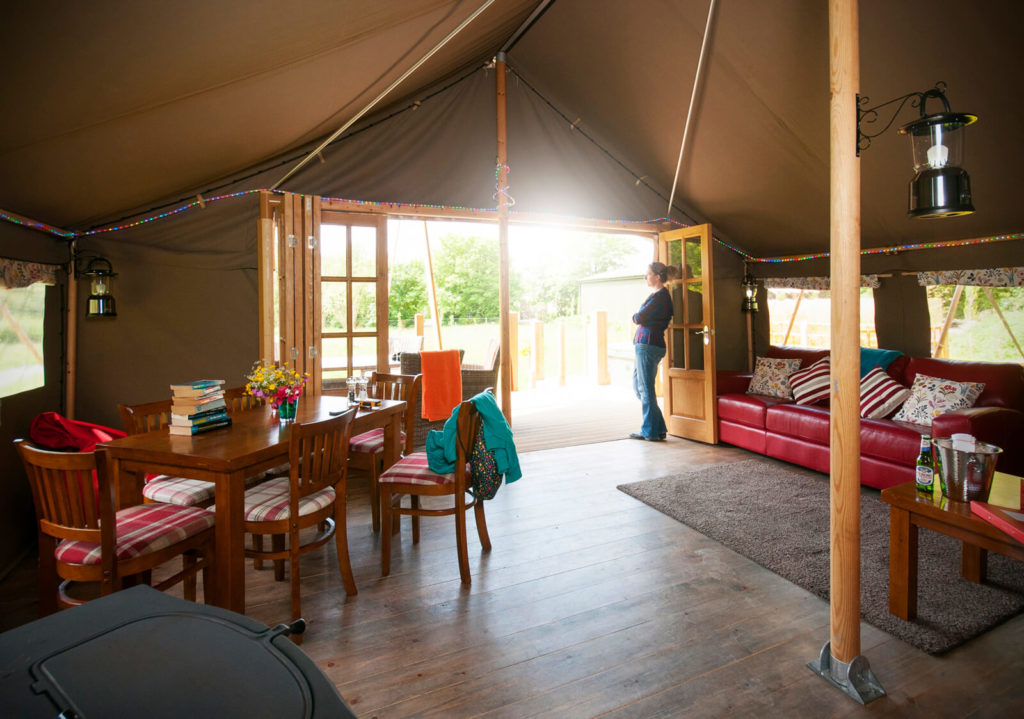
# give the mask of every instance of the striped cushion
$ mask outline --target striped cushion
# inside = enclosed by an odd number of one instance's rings
[[[280,477],[263,483],[245,493],[244,520],[252,522],[281,520],[290,517],[290,485],[288,477]],[[336,493],[331,486],[320,491],[299,499],[299,515],[304,516],[334,504]]]
[[[862,417],[876,419],[886,418],[904,403],[911,394],[911,390],[896,382],[880,367],[875,367],[862,378],[860,384],[860,412]]]
[[[215,495],[215,484],[211,482],[183,478],[166,475],[158,475],[144,485],[142,493],[145,498],[152,502],[159,502],[183,506],[198,506],[213,500]],[[245,483],[246,488],[253,486],[264,479],[263,475],[246,478]]]
[[[441,485],[454,483],[454,473],[438,474],[429,469],[427,454],[423,452],[416,452],[401,459],[382,473],[379,479],[380,483],[430,485]]]
[[[384,428],[377,428],[351,438],[349,447],[350,451],[370,454],[382,452],[384,440]],[[400,434],[400,442],[404,445],[407,436],[403,430]]]
[[[789,382],[797,404],[806,405],[814,404],[828,399],[830,392],[830,363],[828,357],[824,357],[806,368],[798,370],[789,376]]]
[[[116,535],[115,556],[121,561],[161,550],[214,526],[214,514],[208,510],[192,507],[183,507],[165,504],[146,504],[123,509],[116,513]],[[98,565],[101,558],[101,545],[89,542],[64,540],[55,550],[55,557],[61,562],[86,565]]]

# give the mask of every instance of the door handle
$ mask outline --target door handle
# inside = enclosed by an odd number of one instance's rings
[[[702,336],[704,344],[706,345],[710,344],[711,338],[715,331],[706,324],[702,329],[698,329],[692,330],[694,334]]]

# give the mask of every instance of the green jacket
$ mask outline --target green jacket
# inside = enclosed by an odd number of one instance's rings
[[[492,452],[499,473],[504,475],[506,485],[517,480],[522,476],[511,429],[497,405],[494,395],[485,391],[470,398],[481,417],[481,427],[486,448]],[[432,471],[443,474],[454,472],[457,455],[457,420],[459,407],[455,407],[449,419],[445,423],[442,431],[432,430],[428,433],[425,448],[428,458],[428,466]]]

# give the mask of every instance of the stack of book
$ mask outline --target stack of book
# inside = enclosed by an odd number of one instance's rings
[[[224,380],[199,380],[185,384],[175,384],[170,386],[173,394],[172,398],[171,421],[169,428],[170,434],[190,436],[232,424],[227,414],[223,388]]]

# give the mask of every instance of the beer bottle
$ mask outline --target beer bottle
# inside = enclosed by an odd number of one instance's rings
[[[929,493],[933,492],[934,486],[934,469],[930,435],[925,435],[921,437],[920,452],[916,461],[916,487],[919,492],[925,492]]]

